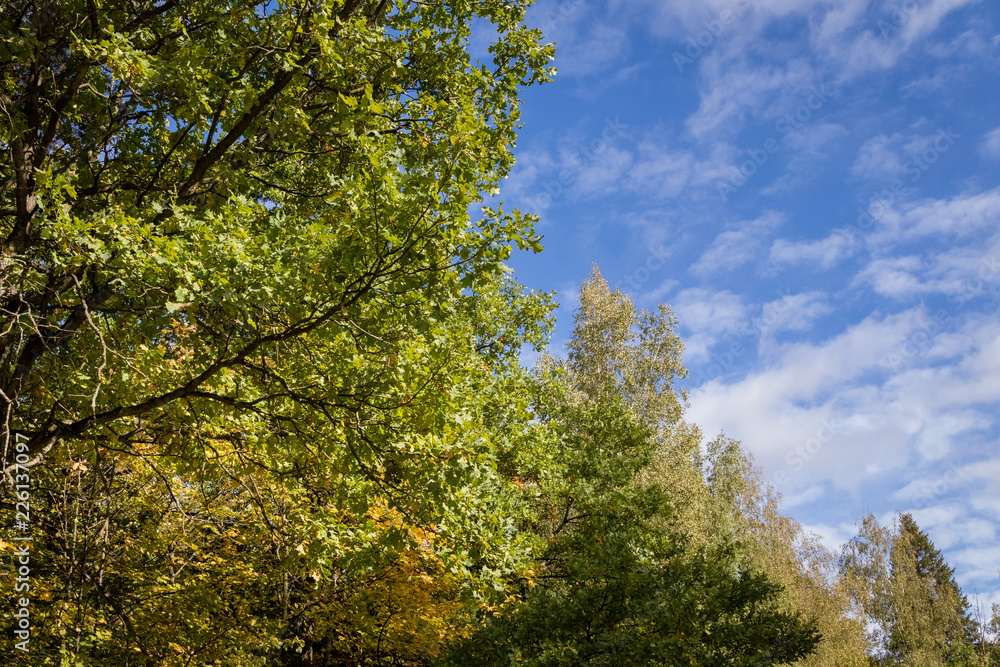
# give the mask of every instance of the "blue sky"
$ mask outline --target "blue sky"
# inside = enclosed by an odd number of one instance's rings
[[[530,287],[558,291],[559,321],[552,345],[564,345],[581,283],[596,262],[608,280],[649,308],[666,301],[678,315],[690,375],[688,417],[711,437],[721,431],[742,441],[784,497],[786,510],[834,546],[851,537],[859,516],[909,510],[955,568],[966,593],[1000,602],[1000,410],[1000,6],[984,0],[827,0],[541,0],[531,11],[534,21],[559,47],[556,82],[526,93],[516,167],[500,192],[506,203],[541,215],[546,252],[512,262],[521,280]]]

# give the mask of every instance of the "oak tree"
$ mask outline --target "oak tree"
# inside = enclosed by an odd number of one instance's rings
[[[6,508],[19,474],[31,479],[35,544],[32,664],[319,664],[335,628],[319,624],[315,612],[370,596],[396,595],[399,573],[423,567],[442,573],[440,590],[469,605],[529,561],[528,539],[507,529],[524,505],[503,458],[530,423],[517,350],[543,341],[547,298],[525,292],[505,274],[504,263],[513,248],[539,250],[532,217],[495,208],[469,214],[510,170],[521,88],[548,79],[551,50],[523,21],[525,5],[500,1],[318,0],[231,2],[224,0],[12,0],[0,12],[0,439]],[[487,25],[498,34],[484,63],[468,54],[472,27]],[[363,589],[342,596],[344,582]]]

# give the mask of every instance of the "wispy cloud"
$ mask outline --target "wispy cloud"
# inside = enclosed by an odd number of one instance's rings
[[[706,288],[697,287],[684,290],[677,295],[672,305],[681,323],[682,332],[689,332],[684,337],[686,359],[690,361],[703,360],[709,357],[709,350],[721,337],[742,330],[749,318],[749,308],[740,297],[727,290],[716,291]]]
[[[830,39],[825,44],[830,59],[839,60],[842,74],[846,78],[853,78],[875,70],[882,70],[894,67],[902,57],[937,31],[945,17],[952,12],[966,5],[973,4],[979,0],[931,0],[920,3],[884,3],[872,14],[858,15],[859,22],[853,30],[843,30],[839,39]]]
[[[909,255],[875,259],[859,272],[853,282],[853,286],[869,285],[876,293],[895,299],[904,300],[931,294],[947,295],[953,303],[959,303],[974,295],[984,287],[1000,283],[1000,243],[992,246],[977,244],[973,246],[957,247],[939,252],[931,252],[921,256]]]
[[[838,231],[825,238],[813,241],[793,241],[786,239],[777,239],[771,247],[769,258],[771,265],[781,268],[792,266],[806,265],[823,269],[829,269],[841,260],[852,255],[854,244],[851,235]]]
[[[957,329],[961,335],[948,341],[964,360],[958,364],[943,364],[929,349],[914,359],[914,366],[893,375],[884,360],[905,345],[928,317],[920,307],[895,315],[870,317],[820,344],[792,343],[777,346],[765,369],[760,369],[735,382],[712,381],[692,391],[690,418],[711,433],[722,430],[741,436],[769,472],[789,475],[791,489],[802,489],[817,483],[829,483],[841,489],[856,489],[866,480],[890,481],[884,474],[907,466],[907,461],[934,461],[956,453],[957,436],[992,424],[990,417],[1000,398],[1000,323],[972,319]],[[910,464],[897,480],[900,489],[927,468]],[[831,431],[826,437],[817,437],[825,419]],[[817,446],[807,448],[812,439]]]
[[[774,211],[768,211],[756,219],[735,223],[727,230],[718,235],[710,247],[705,251],[697,262],[690,267],[691,272],[702,277],[721,271],[731,271],[757,258],[764,243],[771,233],[785,221],[785,215]]]
[[[983,156],[990,159],[1000,159],[1000,126],[986,134],[980,144],[980,149]]]
[[[772,337],[783,332],[802,332],[811,330],[814,326],[816,320],[832,312],[833,308],[826,293],[821,291],[811,291],[787,295],[782,298],[768,302],[763,305],[759,319],[759,329],[762,335]]]
[[[935,235],[962,238],[974,237],[982,234],[984,230],[995,230],[1000,219],[1000,187],[983,192],[966,193],[947,198],[928,198],[915,201],[901,201],[892,206],[881,207],[875,212],[880,226],[870,238],[875,243],[881,245],[906,241],[912,241]]]

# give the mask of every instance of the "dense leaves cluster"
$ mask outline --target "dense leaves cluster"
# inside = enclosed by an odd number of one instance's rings
[[[30,468],[37,568],[33,573],[33,637],[30,663],[149,664],[293,662],[318,653],[352,665],[383,655],[406,661],[433,655],[461,602],[495,589],[530,556],[530,538],[509,529],[523,511],[504,459],[530,426],[516,354],[522,344],[541,344],[549,298],[519,289],[502,268],[512,248],[538,249],[528,218],[489,209],[471,219],[469,209],[509,171],[520,87],[546,78],[551,49],[520,22],[524,8],[504,2],[325,1],[238,3],[197,0],[98,2],[7,2],[2,13],[0,160],[0,375],[5,507],[17,475]],[[472,62],[466,45],[476,20],[499,32],[489,63]],[[14,443],[27,441],[31,460],[16,468]]]

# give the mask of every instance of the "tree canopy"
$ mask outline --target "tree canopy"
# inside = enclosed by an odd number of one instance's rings
[[[549,298],[519,289],[502,265],[513,247],[539,249],[530,217],[487,208],[474,220],[469,210],[509,172],[520,88],[547,79],[551,48],[522,23],[524,7],[500,1],[423,3],[351,0],[243,3],[167,0],[160,2],[12,2],[2,12],[0,123],[3,249],[0,255],[0,379],[5,477],[31,470],[36,559],[33,653],[43,660],[109,664],[138,658],[150,663],[250,664],[315,653],[317,644],[336,642],[346,661],[364,655],[433,648],[454,600],[482,596],[523,565],[530,546],[508,527],[521,506],[503,458],[529,427],[516,351],[543,341]],[[428,622],[386,605],[363,605],[366,594],[388,594],[415,568],[432,579]],[[472,60],[466,47],[476,21],[491,24],[498,35],[487,63]],[[341,642],[334,619],[359,603],[371,615]],[[14,444],[25,438],[30,460],[17,467]]]
[[[892,528],[882,527],[872,515],[861,520],[858,536],[845,548],[841,566],[850,583],[854,597],[868,622],[877,659],[881,665],[988,665],[981,646],[977,647],[979,629],[970,612],[968,601],[955,581],[953,570],[910,514],[900,514]]]
[[[536,415],[558,440],[564,472],[542,471],[535,477],[537,518],[529,528],[545,538],[534,577],[504,605],[481,614],[481,628],[453,652],[449,665],[480,665],[775,665],[789,663],[810,653],[820,638],[813,621],[778,605],[782,587],[755,568],[739,564],[729,533],[714,542],[696,541],[675,528],[669,517],[676,513],[668,480],[651,480],[641,475],[657,459],[675,449],[671,437],[682,414],[682,398],[671,385],[674,378],[685,373],[680,361],[681,346],[669,308],[638,312],[630,298],[609,286],[596,269],[583,285],[567,359],[544,358],[537,371],[541,392],[536,399]],[[697,459],[689,456],[682,466],[697,474]]]

